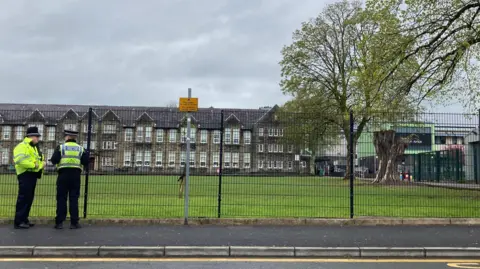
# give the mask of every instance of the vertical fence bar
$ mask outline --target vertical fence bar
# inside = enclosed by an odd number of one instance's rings
[[[350,123],[350,128],[349,141],[350,147],[349,149],[350,161],[348,165],[350,166],[350,217],[352,220],[354,216],[354,175],[355,171],[354,162],[355,155],[354,154],[354,144],[353,146],[354,138],[354,124],[353,111],[350,111],[349,119]]]
[[[478,124],[477,129],[478,127],[478,131],[477,135],[478,135],[477,141],[478,141],[476,145],[477,150],[475,151],[474,149],[473,153],[475,154],[475,153],[477,154],[476,158],[477,162],[474,165],[474,171],[478,171],[475,173],[474,172],[475,178],[475,184],[479,184],[480,170],[480,108],[478,111]],[[475,147],[475,143],[471,146]],[[474,159],[475,161],[475,158]]]
[[[88,195],[89,180],[90,164],[90,163],[84,168],[85,170],[85,177],[84,198],[84,206],[83,217],[86,218],[87,216]],[[92,118],[93,110],[90,106],[88,113],[88,117],[87,136],[87,149],[86,149],[89,156],[89,161],[90,159],[91,142],[92,126]]]
[[[224,110],[221,110],[221,120],[220,129],[221,127],[220,135],[220,139],[219,166],[219,171],[218,196],[217,217],[220,218],[221,216],[221,210],[222,190],[222,186],[223,160],[223,149],[224,129]]]
[[[186,145],[186,164],[185,162],[186,167],[185,172],[186,170],[185,177],[185,194],[184,221],[184,225],[188,225],[189,203],[189,190],[190,168],[190,150],[191,142],[190,140],[191,138],[190,134],[191,130],[191,114],[189,111],[187,114],[187,124]],[[191,98],[191,88],[188,88],[188,98]]]

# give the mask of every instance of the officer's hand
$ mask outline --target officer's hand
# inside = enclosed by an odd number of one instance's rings
[[[43,167],[46,167],[47,163],[45,160],[43,163]]]
[[[35,162],[35,168],[36,170],[39,166],[37,162]]]

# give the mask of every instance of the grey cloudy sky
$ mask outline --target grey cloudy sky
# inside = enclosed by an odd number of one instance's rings
[[[286,100],[279,88],[280,70],[278,63],[282,46],[291,42],[291,34],[304,21],[317,15],[325,5],[334,0],[124,0],[0,0],[0,85],[2,102],[131,105],[163,106],[185,95],[188,87],[193,87],[194,95],[200,98],[200,106],[253,108],[266,105],[280,104]]]

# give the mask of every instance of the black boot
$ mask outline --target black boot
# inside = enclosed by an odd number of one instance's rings
[[[59,223],[55,225],[54,228],[58,230],[63,229],[63,224],[61,223]]]
[[[17,229],[29,229],[30,227],[31,226],[26,223],[21,223],[19,224],[14,224],[14,228]]]
[[[81,225],[77,223],[76,224],[72,224],[70,225],[70,229],[80,229],[81,227]]]

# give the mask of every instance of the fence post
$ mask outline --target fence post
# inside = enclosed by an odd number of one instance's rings
[[[219,166],[219,173],[218,178],[219,176],[219,181],[218,188],[219,186],[218,193],[218,200],[217,213],[217,217],[220,218],[221,216],[221,210],[222,190],[222,186],[223,160],[223,149],[224,129],[224,110],[221,110],[221,124],[220,139]]]
[[[349,142],[350,146],[349,151],[350,161],[348,165],[350,166],[350,217],[352,220],[354,216],[354,172],[355,174],[354,167],[354,160],[355,156],[354,151],[354,144],[353,146],[354,138],[354,124],[353,111],[350,111],[349,119],[350,123],[350,127]]]
[[[86,218],[87,216],[88,195],[89,179],[89,173],[90,163],[84,168],[85,170],[85,178],[84,199],[84,208],[83,217]],[[86,149],[89,156],[90,157],[91,144],[92,124],[92,118],[93,110],[90,106],[88,113],[87,137],[87,149]]]
[[[478,111],[478,133],[478,142],[476,145],[474,144],[471,146],[478,148],[475,150],[473,150],[473,154],[477,153],[476,163],[473,164],[474,167],[473,168],[475,180],[475,184],[479,184],[480,170],[480,108]],[[473,158],[474,160],[476,159],[474,158]]]

